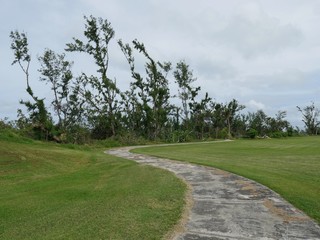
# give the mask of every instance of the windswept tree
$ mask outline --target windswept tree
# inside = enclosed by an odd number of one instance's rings
[[[266,135],[268,130],[267,127],[267,117],[268,117],[264,111],[263,110],[259,110],[256,112],[252,112],[254,113],[249,112],[247,122],[248,120],[248,130],[251,129],[252,129],[256,130],[258,135],[262,136]]]
[[[13,31],[10,33],[11,43],[11,48],[14,53],[14,60],[11,65],[18,64],[22,71],[24,72],[26,81],[26,90],[29,95],[33,101],[29,101],[20,100],[20,103],[26,106],[29,113],[29,120],[31,121],[32,127],[35,133],[39,139],[44,139],[48,140],[50,133],[52,129],[52,121],[50,115],[47,110],[45,106],[44,100],[36,96],[33,91],[30,84],[29,73],[29,69],[31,61],[31,56],[29,52],[28,45],[28,41],[27,37],[25,33],[21,33],[17,31]],[[21,116],[22,111],[19,111]]]
[[[176,64],[176,69],[174,72],[175,81],[178,85],[179,89],[178,90],[178,96],[181,100],[182,106],[182,118],[186,126],[187,129],[188,127],[190,115],[189,112],[190,112],[189,105],[190,101],[196,97],[200,88],[201,87],[193,87],[192,85],[196,80],[197,79],[193,77],[193,72],[189,69],[189,65],[187,65],[185,61],[181,61]]]
[[[207,132],[205,128],[207,125],[208,119],[210,119],[210,110],[209,108],[211,100],[211,96],[210,98],[207,92],[204,98],[199,101],[196,100],[197,92],[198,91],[193,91],[192,94],[191,98],[191,102],[189,104],[190,112],[191,114],[190,119],[192,124],[193,130],[193,132],[198,139],[203,139],[206,131],[207,133],[209,131],[207,128]]]
[[[290,125],[288,121],[286,120],[285,119],[287,115],[286,111],[278,111],[278,112],[275,117],[267,117],[266,120],[268,131],[270,133],[277,133],[286,131],[289,127]]]
[[[248,118],[248,116],[244,113],[239,113],[234,117],[231,129],[233,136],[238,137],[240,137],[247,136],[248,130],[250,130],[251,129],[247,129],[247,125],[246,125]],[[255,132],[256,134],[256,131]]]
[[[109,43],[114,38],[115,34],[110,22],[101,18],[91,17],[84,17],[85,21],[85,28],[84,35],[87,40],[84,41],[74,38],[74,42],[67,44],[66,51],[73,52],[84,52],[93,58],[97,67],[98,76],[88,76],[83,72],[78,82],[81,84],[78,90],[84,101],[88,106],[88,118],[93,125],[94,131],[97,138],[104,138],[116,135],[119,123],[119,101],[118,97],[120,92],[116,84],[116,80],[111,79],[108,75],[109,57]]]
[[[65,54],[57,54],[53,51],[49,49],[46,49],[43,55],[38,58],[41,65],[39,71],[42,75],[39,79],[51,85],[51,89],[53,92],[54,97],[51,104],[52,104],[55,113],[58,118],[58,129],[63,131],[66,127],[66,126],[70,124],[73,119],[70,119],[71,110],[72,104],[70,103],[69,96],[71,92],[70,83],[73,77],[71,70],[72,62],[65,60]]]
[[[231,129],[231,127],[233,123],[237,112],[238,112],[244,109],[246,107],[243,105],[239,104],[237,100],[234,99],[228,103],[224,106],[223,113],[223,114],[228,131],[228,138],[232,138]]]
[[[302,113],[302,117],[303,117],[302,121],[304,122],[307,133],[311,135],[317,135],[318,133],[319,128],[320,124],[319,117],[320,111],[315,105],[313,101],[310,105],[303,108],[297,106],[298,111]]]
[[[137,72],[135,63],[135,59],[133,53],[133,48],[128,43],[124,44],[121,39],[118,42],[118,43],[129,65],[131,74],[133,80],[130,84],[130,90],[126,91],[123,97],[123,104],[126,110],[126,114],[123,118],[127,127],[129,131],[148,138],[148,129],[150,129],[149,122],[151,112],[149,104],[147,88],[147,83],[145,83],[143,76]]]
[[[292,135],[293,129],[289,122],[285,119],[287,115],[286,111],[278,111],[275,117],[268,116],[263,110],[259,110],[256,112],[252,113],[248,113],[246,119],[245,117],[245,121],[247,125],[247,131],[255,131],[257,135],[262,136],[276,137],[280,137],[290,135]]]
[[[123,44],[121,40],[119,40],[119,44],[129,64],[132,76],[134,80],[131,84],[131,96],[138,95],[138,99],[135,98],[131,99],[135,102],[134,113],[136,116],[140,116],[141,122],[140,126],[144,129],[144,134],[150,139],[155,139],[159,138],[164,129],[166,124],[168,121],[168,117],[172,107],[169,100],[170,96],[169,85],[167,77],[168,74],[171,69],[171,63],[167,62],[162,62],[156,61],[150,56],[145,47],[144,44],[136,40],[133,41],[133,48],[142,53],[147,60],[145,65],[146,75],[145,77],[139,73],[137,71],[135,67],[135,61],[132,48],[129,44]],[[139,119],[135,117],[132,118],[139,121]]]
[[[214,130],[214,138],[219,138],[220,131],[225,127],[225,123],[223,114],[224,110],[224,104],[220,103],[212,102],[210,104],[210,109],[211,125]]]

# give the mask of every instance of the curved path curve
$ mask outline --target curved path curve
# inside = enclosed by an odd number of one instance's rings
[[[260,184],[237,175],[216,169],[167,159],[163,159],[139,154],[130,153],[130,150],[138,147],[124,147],[110,150],[105,153],[136,161],[142,164],[146,164],[168,170],[174,173],[188,183],[191,187],[191,195],[193,203],[189,213],[188,219],[184,225],[184,231],[175,236],[174,239],[203,240],[220,240],[224,239],[233,240],[261,239],[265,240],[272,239],[305,239],[320,240],[320,226],[303,213],[295,208],[270,189]]]

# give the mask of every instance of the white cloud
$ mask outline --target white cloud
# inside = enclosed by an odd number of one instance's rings
[[[266,107],[263,103],[256,101],[252,99],[247,103],[245,104],[247,108],[248,107],[249,109],[258,110],[265,110],[266,108]]]

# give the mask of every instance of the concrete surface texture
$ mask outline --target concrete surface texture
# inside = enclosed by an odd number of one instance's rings
[[[255,182],[234,174],[212,168],[159,158],[139,154],[135,154],[128,152],[134,147],[125,147],[107,151],[107,153],[135,161],[142,164],[146,164],[165,169],[174,173],[188,183],[191,188],[192,206],[189,210],[189,215],[182,232],[177,233],[174,239],[203,240],[211,239],[216,240],[227,240],[236,239],[240,240],[251,239],[259,239],[263,240],[272,239],[309,239],[313,240],[320,239],[320,226],[303,213],[284,200],[276,193],[264,186]]]

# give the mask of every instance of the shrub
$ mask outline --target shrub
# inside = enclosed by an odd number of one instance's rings
[[[228,129],[227,128],[223,128],[219,133],[219,138],[222,139],[227,139],[228,137]]]
[[[252,139],[256,138],[257,134],[258,134],[257,130],[256,130],[252,128],[248,130],[246,134],[246,136]]]

